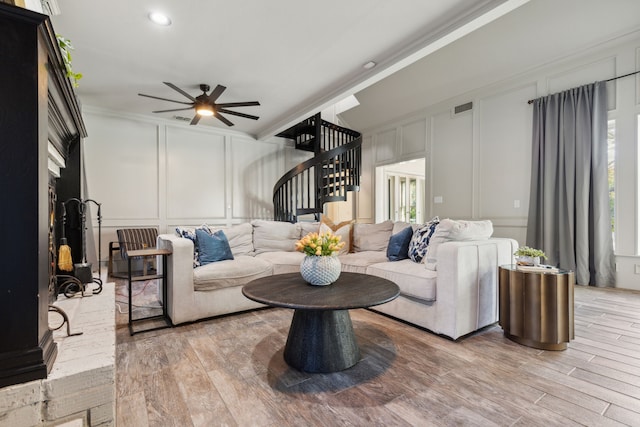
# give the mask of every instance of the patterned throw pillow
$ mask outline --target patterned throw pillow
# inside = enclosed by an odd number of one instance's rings
[[[197,243],[196,230],[195,228],[188,228],[176,227],[176,233],[181,237],[189,239],[193,242],[194,248],[194,254],[193,267],[195,268],[200,266],[199,255]],[[212,235],[212,232],[208,225],[204,224],[199,228]]]
[[[439,223],[439,218],[437,216],[419,228],[414,232],[409,245],[408,255],[411,260],[417,263],[421,263],[423,260],[427,252],[430,239],[435,232],[436,228]]]

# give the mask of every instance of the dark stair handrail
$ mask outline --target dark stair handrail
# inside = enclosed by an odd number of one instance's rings
[[[273,189],[274,219],[278,221],[295,222],[300,215],[314,214],[317,220],[319,214],[323,212],[324,203],[332,201],[346,201],[346,191],[359,191],[361,160],[361,152],[362,138],[359,132],[322,120],[318,113],[278,135],[296,140],[296,148],[314,152],[315,156],[301,163],[290,170],[278,180]]]

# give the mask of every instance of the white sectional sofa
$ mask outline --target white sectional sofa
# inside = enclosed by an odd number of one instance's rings
[[[386,244],[391,236],[410,224],[385,222],[380,224],[354,224],[350,235],[355,252],[341,254],[342,271],[365,273],[389,279],[400,287],[401,297],[373,309],[453,339],[458,338],[498,321],[498,265],[513,263],[513,253],[518,247],[516,240],[499,238],[458,241],[446,238],[440,242],[429,269],[426,265],[407,259],[392,262],[387,259]],[[258,220],[223,229],[235,259],[215,262],[194,268],[194,242],[177,234],[163,234],[158,237],[158,248],[171,249],[172,255],[168,257],[167,285],[168,289],[168,313],[174,325],[215,316],[262,307],[241,294],[242,286],[252,280],[261,277],[298,271],[304,255],[294,249],[294,242],[311,231],[319,231],[320,223],[289,223]]]

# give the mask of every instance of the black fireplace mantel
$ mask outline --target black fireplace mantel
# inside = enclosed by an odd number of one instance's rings
[[[50,266],[49,251],[49,198],[48,141],[68,160],[65,172],[69,183],[65,190],[77,198],[80,194],[80,156],[76,154],[86,133],[72,85],[67,77],[53,28],[47,16],[0,2],[0,59],[3,65],[0,69],[0,199],[3,205],[0,209],[0,229],[4,238],[0,250],[0,387],[45,378],[53,365],[57,352],[48,323]]]

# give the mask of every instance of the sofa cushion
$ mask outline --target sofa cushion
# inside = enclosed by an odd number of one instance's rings
[[[393,223],[392,235],[398,233],[408,227],[412,227],[413,233],[420,226],[419,224],[411,223],[401,221],[397,221]]]
[[[286,222],[259,220],[255,220],[250,223],[253,225],[253,241],[255,254],[277,251],[287,251],[291,252],[295,251],[295,242],[300,239],[300,225]]]
[[[266,252],[256,255],[256,258],[266,261],[273,265],[273,274],[282,274],[295,272],[299,272],[301,263],[305,256],[302,252],[285,252],[280,251],[276,252]]]
[[[335,235],[340,237],[340,241],[346,243],[338,253],[339,254],[346,254],[351,252],[352,245],[353,225],[354,221],[345,221],[338,224],[334,224],[327,216],[323,216],[320,223],[319,232],[322,233],[330,232]]]
[[[198,228],[193,227],[176,227],[175,230],[178,236],[189,239],[193,242],[194,251],[193,258],[193,268],[200,266],[200,263],[197,243],[196,230],[199,229],[203,230],[207,232],[211,232],[210,228],[205,224],[204,224]]]
[[[409,244],[412,238],[413,234],[413,230],[411,226],[409,226],[395,234],[393,234],[390,238],[387,249],[387,257],[389,261],[397,261],[409,258],[408,252],[409,248]]]
[[[408,256],[413,262],[419,263],[423,262],[428,249],[428,246],[439,222],[439,218],[437,216],[425,224],[417,228],[413,234],[409,245]]]
[[[297,224],[300,228],[301,237],[303,237],[311,233],[317,233],[319,232],[320,222],[312,222],[302,221],[297,223]]]
[[[461,241],[486,240],[490,238],[493,232],[492,222],[488,220],[480,221],[472,221],[444,219],[438,225],[435,232],[432,237],[426,254],[424,263],[426,268],[432,270],[437,270],[437,254],[439,245],[448,241]]]
[[[341,271],[359,273],[365,274],[367,266],[378,263],[388,262],[385,251],[364,251],[362,252],[339,255],[342,267],[341,266]]]
[[[393,222],[389,220],[376,224],[362,224],[358,223],[354,224],[353,237],[353,244],[352,246],[353,252],[376,251],[386,252],[387,245],[393,229]]]
[[[373,264],[368,267],[366,273],[387,279],[397,284],[400,289],[401,295],[419,299],[426,301],[436,301],[437,272],[426,270],[422,264],[418,264],[408,259],[402,261]]]
[[[195,291],[209,291],[222,288],[244,285],[252,280],[272,274],[272,265],[266,261],[250,256],[239,256],[232,260],[226,260],[208,264],[194,269],[193,272],[194,275],[193,284]]]
[[[212,233],[211,234],[201,229],[196,229],[196,235],[197,239],[196,242],[198,249],[198,254],[200,265],[206,265],[210,263],[226,260],[233,260],[234,258],[232,253],[226,236],[222,230],[218,230]]]
[[[229,242],[229,245],[234,256],[245,255],[250,255],[254,253],[253,238],[253,226],[249,223],[243,223],[229,227],[209,227],[211,231],[223,230]]]

